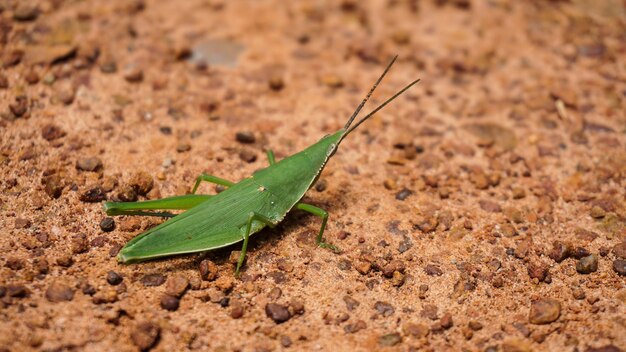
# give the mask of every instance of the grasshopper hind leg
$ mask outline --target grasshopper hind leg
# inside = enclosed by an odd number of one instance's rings
[[[317,237],[316,242],[319,247],[326,248],[330,249],[337,253],[340,249],[334,245],[324,241],[323,236],[327,222],[328,218],[328,212],[325,210],[306,203],[298,203],[296,206],[297,209],[305,211],[317,216],[321,217],[322,221],[321,227]]]

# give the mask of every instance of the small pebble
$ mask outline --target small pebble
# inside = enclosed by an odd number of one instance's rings
[[[559,318],[561,311],[561,306],[560,302],[554,299],[548,298],[542,298],[531,303],[529,315],[529,322],[533,324],[547,324],[551,323],[555,321]]]
[[[579,273],[584,274],[589,274],[598,270],[598,256],[594,254],[591,254],[591,255],[584,257],[580,259],[579,260],[576,265],[576,269]]]
[[[249,150],[245,149],[239,153],[239,155],[240,159],[246,162],[251,163],[257,160],[257,155],[253,152]]]
[[[138,195],[134,187],[131,186],[127,184],[119,188],[117,195],[118,199],[123,202],[133,202],[137,201],[138,197]]]
[[[387,334],[380,337],[379,341],[379,345],[385,347],[389,347],[394,346],[402,342],[402,337],[397,333],[390,333],[392,334]]]
[[[199,269],[202,280],[208,281],[212,281],[216,279],[218,276],[219,270],[216,264],[213,262],[207,259],[200,261]]]
[[[115,285],[119,285],[123,281],[123,277],[121,276],[117,273],[113,271],[109,271],[107,274],[106,279],[109,284],[115,286]]]
[[[74,295],[74,291],[68,286],[59,282],[54,281],[48,288],[45,293],[45,296],[48,301],[53,302],[71,301]]]
[[[44,178],[42,181],[44,185],[44,191],[50,198],[55,199],[59,198],[62,194],[64,186],[63,180],[57,175],[52,175]]]
[[[288,321],[291,317],[288,308],[282,305],[275,303],[268,303],[265,308],[266,315],[278,324]]]
[[[78,159],[76,163],[76,168],[79,169],[77,170],[94,172],[100,170],[103,166],[102,161],[97,157],[85,157],[87,158],[82,158]]]
[[[617,259],[613,261],[613,268],[615,272],[619,275],[624,276],[626,276],[626,260],[621,259]]]
[[[110,232],[114,230],[115,228],[115,222],[113,218],[109,217],[106,217],[101,220],[100,225],[101,230],[105,232]]]
[[[55,125],[51,124],[47,124],[42,128],[41,132],[42,138],[43,138],[48,141],[52,141],[63,137],[67,134],[61,128]]]
[[[243,317],[244,313],[244,309],[242,305],[238,303],[232,305],[231,308],[230,314],[231,318],[236,319]]]
[[[109,287],[105,288],[104,288],[97,292],[93,295],[92,300],[94,304],[104,304],[113,303],[117,301],[118,299],[118,295],[117,291],[113,288]]]
[[[600,207],[596,205],[594,206],[593,206],[590,212],[590,216],[595,219],[600,219],[605,217],[606,215],[606,211]]]
[[[176,297],[182,297],[188,288],[189,286],[189,280],[185,277],[181,275],[175,275],[171,276],[167,279],[165,292],[169,295]]]
[[[18,284],[12,284],[6,286],[6,292],[5,294],[10,297],[21,298],[27,297],[29,295],[29,291],[24,285]]]
[[[143,71],[137,67],[136,66],[133,66],[129,67],[125,70],[123,75],[125,80],[130,83],[138,83],[142,81],[144,77]]]
[[[169,311],[176,311],[179,307],[180,303],[180,299],[174,296],[172,296],[168,294],[164,294],[161,296],[160,303],[161,307]]]
[[[622,241],[614,246],[612,249],[612,253],[618,258],[622,259],[626,259],[626,241]]]
[[[144,276],[143,276],[141,280],[142,284],[147,287],[153,287],[162,285],[166,280],[165,276],[164,276],[160,274],[149,274]]]
[[[191,150],[191,144],[190,144],[186,142],[181,142],[177,145],[176,150],[179,153],[183,153],[188,151]]]
[[[17,229],[25,229],[30,228],[32,223],[31,222],[29,219],[23,218],[16,218],[14,222],[14,228]]]
[[[96,186],[82,193],[79,197],[79,198],[82,202],[93,203],[102,202],[100,201],[106,200],[106,194],[103,189],[99,186]]]
[[[398,192],[395,197],[398,200],[403,201],[410,196],[413,192],[410,190],[406,188],[404,188]]]
[[[283,89],[285,84],[284,85],[284,80],[279,76],[273,76],[269,79],[268,84],[268,85],[270,89],[275,91],[279,91]]]
[[[144,196],[149,193],[152,189],[154,185],[154,181],[151,175],[144,171],[140,171],[132,175],[128,183],[132,187],[134,188],[137,194]]]
[[[24,22],[36,20],[38,16],[40,11],[36,3],[31,2],[27,1],[22,1],[24,2],[19,2],[13,13],[13,19]]]
[[[131,339],[133,342],[140,350],[145,351],[151,349],[157,342],[159,338],[160,334],[160,327],[152,322],[142,322],[136,326],[131,335]]]

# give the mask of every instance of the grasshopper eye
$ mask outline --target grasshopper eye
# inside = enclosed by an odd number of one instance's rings
[[[335,154],[337,148],[336,147],[336,143],[335,145],[334,143],[330,145],[328,150],[326,154],[328,158]]]

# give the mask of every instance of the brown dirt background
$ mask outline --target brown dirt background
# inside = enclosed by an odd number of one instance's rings
[[[234,1],[208,0],[170,1],[6,1],[0,2],[3,87],[0,91],[0,264],[0,349],[9,351],[136,350],[143,343],[158,351],[185,350],[236,351],[296,350],[579,351],[626,349],[626,284],[612,264],[623,255],[626,238],[626,34],[626,4],[622,1],[402,1]],[[264,150],[272,148],[279,159],[298,151],[341,126],[394,53],[400,58],[367,107],[371,108],[415,77],[423,80],[346,140],[323,173],[324,187],[308,192],[306,199],[331,213],[326,237],[343,250],[339,255],[312,245],[320,219],[294,211],[280,227],[254,235],[242,280],[234,280],[229,255],[238,248],[123,266],[113,257],[119,247],[160,219],[115,217],[116,229],[106,234],[99,225],[105,215],[100,204],[80,201],[81,194],[100,185],[110,200],[133,185],[133,174],[145,171],[155,182],[148,199],[188,193],[197,175],[206,172],[236,181],[267,165]],[[144,286],[146,274],[191,282],[176,311],[164,310],[159,303],[168,285]],[[598,255],[598,270],[585,275],[576,271],[578,259],[552,260],[554,240],[572,247],[572,256]],[[535,325],[529,314],[533,302],[547,300],[559,315],[556,321]],[[278,325],[264,313],[268,301],[288,306],[294,316]],[[198,268],[205,258],[217,264],[219,279],[202,281]],[[77,161],[97,156],[103,164],[93,172],[76,169]],[[239,131],[252,131],[256,142],[244,145],[234,138]],[[124,277],[121,285],[106,283],[109,270]],[[146,326],[160,336],[154,340],[144,331]],[[303,303],[303,314],[292,312]]]

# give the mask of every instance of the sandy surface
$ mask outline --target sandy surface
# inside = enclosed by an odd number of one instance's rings
[[[242,1],[200,0],[178,1],[4,1],[0,2],[0,166],[0,351],[200,350],[221,351],[315,350],[560,351],[621,351],[626,349],[626,5],[620,0],[592,1]],[[197,175],[205,172],[236,181],[267,165],[264,150],[273,149],[280,160],[340,128],[394,54],[400,58],[365,110],[371,109],[415,77],[423,81],[367,123],[345,141],[305,200],[330,211],[327,239],[341,248],[340,254],[313,246],[320,219],[293,211],[279,227],[254,235],[241,280],[232,276],[238,247],[133,265],[118,265],[114,255],[129,239],[162,220],[144,217],[114,217],[114,226],[102,209],[102,200],[159,198],[189,192]],[[215,193],[214,185],[202,185],[201,193]],[[236,132],[253,134],[236,139]]]

